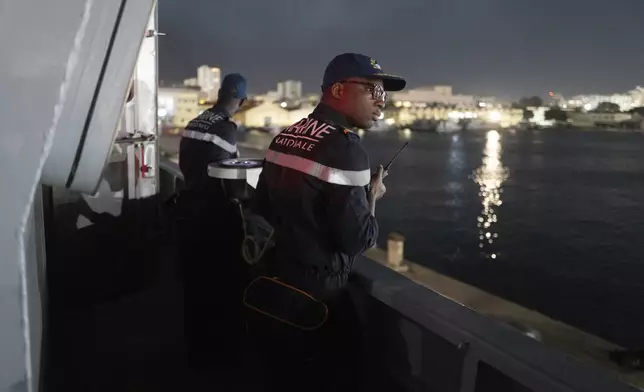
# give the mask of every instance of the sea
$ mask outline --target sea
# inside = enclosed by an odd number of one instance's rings
[[[574,130],[569,129],[499,130],[424,133],[404,131],[366,132],[362,137],[373,167],[386,163],[405,142],[409,144],[392,166],[386,179],[387,193],[376,207],[380,228],[379,246],[385,247],[389,232],[397,232],[405,236],[405,258],[626,347],[644,347],[644,133],[638,131]],[[271,139],[271,135],[252,132],[239,135],[247,155],[261,156]],[[173,151],[175,142],[166,140],[161,147]]]

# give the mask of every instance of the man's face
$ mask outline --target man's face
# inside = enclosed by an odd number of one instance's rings
[[[379,118],[385,106],[386,93],[384,91],[382,81],[359,78],[351,78],[338,83],[342,84],[342,93],[341,97],[342,105],[345,109],[345,114],[352,123],[352,125],[362,129],[370,129]]]

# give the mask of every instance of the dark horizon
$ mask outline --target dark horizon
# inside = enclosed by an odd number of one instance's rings
[[[304,92],[317,93],[325,65],[337,54],[349,51],[364,53],[377,59],[385,71],[407,77],[408,88],[441,84],[452,85],[456,94],[489,95],[513,99],[534,94],[546,98],[549,90],[566,95],[625,92],[644,82],[644,27],[638,19],[644,12],[644,2],[636,0],[621,0],[618,6],[595,0],[588,0],[582,5],[550,0],[540,2],[539,7],[525,8],[515,0],[403,0],[379,8],[364,0],[297,3],[284,0],[268,2],[242,0],[223,6],[203,0],[159,0],[159,29],[168,35],[160,37],[160,72],[162,80],[178,82],[196,75],[196,67],[205,64],[220,67],[223,73],[240,72],[248,78],[252,93],[262,93],[274,88],[278,81],[290,79],[302,80]]]

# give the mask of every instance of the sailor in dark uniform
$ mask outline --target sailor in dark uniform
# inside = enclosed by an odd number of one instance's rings
[[[186,187],[177,197],[176,225],[179,238],[179,270],[184,282],[185,328],[189,359],[193,365],[205,365],[214,361],[224,364],[232,364],[239,349],[239,343],[243,333],[243,316],[239,298],[233,295],[240,292],[241,261],[239,256],[241,243],[241,224],[237,207],[232,204],[221,182],[208,176],[208,164],[228,159],[238,157],[236,124],[230,119],[239,109],[246,98],[246,79],[238,74],[229,74],[223,79],[217,103],[190,122],[184,131],[180,144],[180,168],[183,174]]]
[[[360,54],[348,53],[335,57],[329,64],[324,74],[322,100],[310,116],[288,127],[275,137],[268,150],[255,194],[253,212],[264,217],[274,228],[274,257],[266,262],[268,270],[264,280],[257,280],[247,290],[246,305],[260,312],[249,311],[249,331],[269,353],[273,353],[270,360],[273,388],[282,390],[333,391],[356,390],[360,336],[357,316],[346,288],[355,257],[376,244],[378,226],[375,215],[376,201],[384,195],[383,166],[372,175],[368,155],[354,129],[370,129],[381,115],[385,105],[387,91],[399,91],[405,87],[405,79],[384,72],[374,59]],[[255,293],[264,290],[265,296]]]
[[[218,102],[211,108],[206,110],[190,122],[183,132],[180,144],[180,151],[179,164],[187,188],[193,188],[201,186],[208,180],[208,164],[226,159],[238,157],[237,138],[237,125],[230,119],[242,106],[246,98],[246,80],[241,74],[228,74],[223,80],[218,95]]]

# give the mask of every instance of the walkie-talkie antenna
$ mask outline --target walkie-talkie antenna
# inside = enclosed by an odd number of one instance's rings
[[[406,142],[397,152],[394,156],[384,168],[384,172],[388,171],[393,162],[394,162],[400,153],[406,148],[409,143],[410,142]]]

